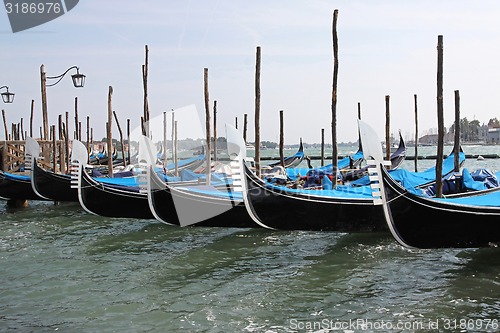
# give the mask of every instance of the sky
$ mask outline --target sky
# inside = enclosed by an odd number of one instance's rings
[[[40,65],[44,64],[48,76],[57,76],[73,65],[87,76],[85,88],[73,88],[69,75],[54,87],[47,87],[49,122],[56,125],[58,115],[70,111],[70,131],[74,130],[73,121],[74,99],[78,96],[78,112],[84,128],[87,115],[94,130],[94,140],[105,136],[108,87],[113,86],[112,104],[123,128],[129,118],[133,129],[138,126],[143,110],[142,66],[145,60],[145,44],[149,49],[149,102],[151,118],[160,119],[163,112],[194,105],[200,114],[204,114],[203,68],[209,68],[210,105],[217,101],[218,134],[222,135],[225,121],[234,125],[237,116],[239,128],[243,128],[243,114],[248,113],[248,139],[254,141],[254,91],[256,47],[261,46],[261,140],[279,141],[279,110],[285,111],[285,144],[296,144],[301,137],[307,143],[321,142],[321,128],[325,129],[325,142],[331,142],[331,102],[333,69],[332,24],[333,10],[339,9],[337,26],[339,54],[337,117],[337,141],[357,141],[357,109],[360,102],[362,119],[373,127],[381,139],[385,136],[385,95],[390,96],[390,127],[395,136],[399,129],[408,141],[414,137],[414,95],[417,94],[419,131],[420,135],[437,126],[436,80],[438,35],[444,35],[444,126],[449,127],[454,119],[454,91],[459,89],[461,116],[487,123],[490,118],[499,117],[498,96],[500,89],[500,1],[430,0],[408,1],[384,0],[341,0],[337,1],[317,0],[207,0],[175,1],[153,0],[132,1],[114,0],[82,0],[71,11],[52,21],[22,32],[12,33],[6,12],[0,10],[0,36],[3,51],[0,57],[0,85],[6,85],[16,94],[14,104],[1,104],[9,124],[24,121],[24,130],[28,129],[31,101],[35,100],[35,134],[41,125]],[[190,137],[189,133],[179,133],[179,137]],[[154,134],[154,138],[161,139],[162,134]]]

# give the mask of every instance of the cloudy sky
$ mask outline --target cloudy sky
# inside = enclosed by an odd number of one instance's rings
[[[23,121],[27,130],[31,100],[35,100],[35,130],[41,125],[39,65],[44,64],[48,76],[56,76],[75,64],[88,77],[84,89],[73,88],[69,77],[47,90],[50,123],[56,123],[58,115],[73,111],[74,99],[78,95],[80,120],[90,116],[96,139],[105,135],[108,85],[114,87],[113,106],[123,125],[129,117],[133,128],[138,126],[143,107],[141,67],[144,62],[144,45],[149,46],[149,101],[152,118],[166,111],[194,104],[200,113],[204,111],[203,68],[209,68],[210,103],[217,99],[219,121],[218,132],[223,133],[223,122],[233,123],[236,116],[241,129],[244,112],[249,114],[249,137],[253,139],[255,51],[259,45],[262,49],[261,98],[261,136],[263,140],[279,141],[279,110],[285,110],[285,140],[287,144],[297,143],[301,136],[306,143],[319,142],[322,127],[330,134],[333,59],[332,42],[332,16],[334,9],[338,9],[339,66],[337,120],[339,141],[357,140],[356,122],[358,101],[361,105],[363,119],[372,125],[382,139],[385,125],[385,96],[390,95],[391,131],[396,133],[399,129],[408,140],[414,135],[414,94],[418,95],[419,127],[421,133],[437,126],[436,101],[437,35],[444,35],[444,78],[445,124],[450,126],[454,118],[454,90],[461,91],[461,116],[485,122],[494,117],[499,117],[500,67],[500,1],[428,0],[410,1],[380,0],[341,1],[245,0],[164,1],[81,0],[75,8],[60,18],[26,31],[12,34],[6,11],[0,11],[0,37],[3,45],[0,57],[1,85],[8,85],[16,95],[14,104],[2,104],[8,123]]]

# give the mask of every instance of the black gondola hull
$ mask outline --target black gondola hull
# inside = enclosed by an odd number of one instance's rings
[[[181,225],[178,213],[179,206],[188,207],[193,210],[194,214],[199,216],[200,222],[192,224],[194,226],[221,227],[249,228],[258,226],[249,216],[243,202],[233,202],[228,199],[215,197],[208,195],[190,193],[173,187],[163,182],[158,176],[151,172],[150,175],[150,182],[152,182],[152,188],[149,194],[150,198],[151,209],[159,220],[166,223],[176,225]],[[212,216],[214,211],[220,211],[222,213]],[[204,217],[205,211],[207,214],[205,219]]]
[[[457,205],[418,196],[408,192],[392,179],[388,173],[383,170],[382,177],[385,200],[387,207],[387,222],[392,229],[394,237],[404,245],[419,248],[456,248],[485,247],[500,242],[500,207],[486,207]]]
[[[26,180],[16,179],[7,178],[4,172],[0,171],[0,198],[11,200],[46,200],[38,195],[34,192],[30,180]]]
[[[112,217],[130,218],[155,219],[149,207],[147,194],[125,189],[125,187],[121,189],[109,186],[95,181],[82,170],[80,173],[81,186],[79,188],[80,203],[87,211],[101,216]]]
[[[387,230],[381,205],[374,205],[373,200],[367,200],[311,196],[304,194],[293,193],[268,186],[254,175],[246,166],[245,173],[247,183],[248,203],[253,215],[263,224],[268,227],[283,230],[333,231],[342,232],[362,232],[383,231]]]
[[[71,175],[59,174],[42,169],[34,160],[33,164],[32,177],[32,184],[38,194],[46,198],[55,201],[61,201],[78,202],[78,193],[77,189],[71,188]]]

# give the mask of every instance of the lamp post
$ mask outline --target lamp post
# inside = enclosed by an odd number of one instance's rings
[[[42,107],[43,125],[43,129],[44,139],[48,139],[48,125],[47,106],[46,87],[54,86],[59,83],[70,70],[76,69],[76,74],[71,75],[73,84],[75,88],[80,88],[84,86],[86,76],[80,73],[78,66],[73,66],[69,68],[63,73],[57,76],[46,76],[44,65],[42,64],[40,68],[41,82]],[[53,83],[47,84],[47,80],[58,80]]]
[[[14,99],[15,94],[11,92],[9,92],[9,88],[6,86],[2,86],[1,88],[0,86],[0,90],[4,88],[6,89],[6,92],[1,93],[1,96],[4,103],[12,103]]]

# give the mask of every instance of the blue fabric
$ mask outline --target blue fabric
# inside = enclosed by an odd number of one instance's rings
[[[297,179],[299,176],[303,176],[307,175],[310,170],[315,170],[318,172],[322,172],[325,174],[333,174],[333,164],[329,164],[324,166],[318,167],[312,169],[306,168],[286,168],[286,172],[288,176],[292,181]],[[363,151],[359,151],[350,157],[348,156],[342,159],[338,160],[338,169],[344,169],[350,166],[350,162],[351,157],[354,163],[355,162],[363,158]]]
[[[202,160],[206,159],[204,155],[199,155],[197,156],[192,158],[180,160],[177,162],[177,166],[180,167],[186,166],[187,165],[195,161]],[[175,163],[171,163],[166,166],[166,169],[170,170],[175,169]]]
[[[206,189],[202,187],[190,186],[186,187],[175,187],[178,189],[191,192],[194,193],[204,194],[210,196],[230,199],[231,200],[239,201],[243,201],[243,196],[242,192],[236,192],[228,190],[217,190],[213,188],[210,187]]]
[[[463,185],[468,189],[476,191],[484,190],[487,189],[486,185],[482,181],[478,181],[474,179],[469,171],[465,168],[464,168],[462,172],[463,181]]]
[[[413,172],[403,169],[389,170],[391,177],[402,184],[406,188],[413,187],[417,187],[430,182],[435,181],[436,175],[435,166],[434,166],[422,172]],[[443,176],[448,174],[454,170],[454,154],[450,154],[443,162],[442,173]],[[370,181],[368,176],[365,176],[351,183],[352,185],[357,186],[362,186],[369,185]],[[465,154],[462,152],[460,152],[459,157],[459,163],[462,163],[465,159]]]
[[[303,195],[309,195],[325,197],[338,198],[365,199],[373,199],[372,193],[372,189],[368,186],[358,187],[354,187],[347,185],[337,185],[337,189],[325,190],[318,190],[296,189],[287,188],[282,186],[276,186],[269,184],[267,186],[286,193],[299,193]]]
[[[433,198],[430,200],[440,201],[452,204],[463,205],[477,206],[488,207],[500,207],[500,191],[497,191],[486,194],[480,195],[475,195],[466,197],[458,198]]]
[[[30,181],[30,176],[28,175],[21,175],[9,173],[5,172],[6,179],[16,180],[25,181]]]
[[[106,184],[118,186],[124,186],[135,187],[139,186],[138,177],[129,177],[127,178],[93,178],[95,181]]]
[[[500,186],[499,182],[498,181],[498,176],[494,174],[490,171],[486,169],[479,169],[472,172],[471,175],[474,180],[483,182],[487,188],[492,188]]]
[[[333,184],[329,177],[328,176],[324,176],[322,179],[322,186],[323,190],[332,190],[333,188]]]

